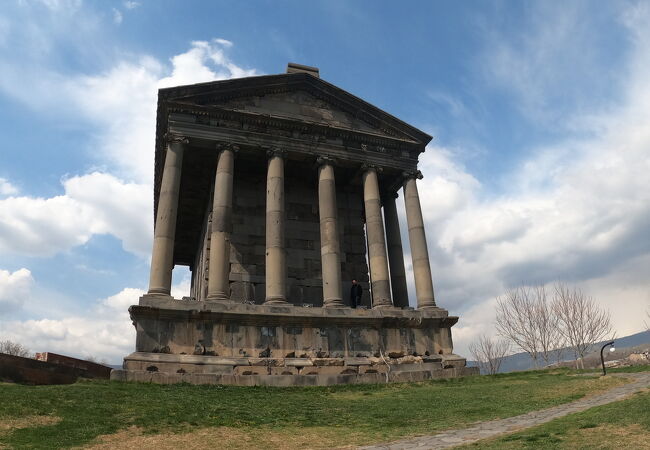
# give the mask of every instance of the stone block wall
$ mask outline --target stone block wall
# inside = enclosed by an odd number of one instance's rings
[[[291,306],[272,306],[210,301],[200,303],[177,300],[164,301],[156,297],[142,296],[139,305],[130,307],[131,318],[137,328],[136,346],[137,352],[231,357],[278,358],[320,358],[379,357],[381,352],[390,357],[448,355],[453,352],[451,328],[458,318],[448,316],[446,310],[436,309],[424,311],[416,310],[386,309],[353,310],[346,308],[307,308]]]
[[[317,308],[323,304],[317,178],[317,174],[313,163],[302,163],[287,160],[285,168],[285,243],[287,262],[287,300],[294,305],[310,304]],[[266,176],[265,167],[236,164],[233,191],[233,208],[230,259],[230,289],[231,299],[238,302],[253,302],[260,305],[265,299],[265,244]],[[368,273],[361,192],[342,183],[337,188],[343,287],[343,299],[347,304],[352,279],[356,278],[364,288],[363,304],[369,306]],[[202,301],[207,295],[207,282],[209,263],[210,213],[211,205],[207,205],[202,236],[193,269],[191,296]]]

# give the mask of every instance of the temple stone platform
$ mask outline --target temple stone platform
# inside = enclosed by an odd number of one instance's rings
[[[474,374],[476,369],[465,367],[465,359],[452,353],[451,327],[459,320],[440,308],[417,310],[393,308],[369,309],[334,308],[243,304],[234,302],[178,300],[145,294],[137,305],[131,306],[130,313],[137,330],[136,351],[125,358],[123,370],[114,370],[111,376],[114,380],[168,383],[263,385],[329,385],[341,383],[376,383],[390,381],[414,381]]]

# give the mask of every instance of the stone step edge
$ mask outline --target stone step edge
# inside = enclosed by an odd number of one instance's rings
[[[383,384],[387,382],[416,382],[444,378],[454,378],[464,376],[478,375],[478,368],[464,367],[454,367],[434,370],[408,371],[399,371],[389,375],[378,373],[350,374],[283,375],[235,375],[178,373],[172,374],[161,372],[155,372],[115,369],[111,373],[111,380],[125,382],[140,382],[162,384],[170,384],[187,383],[197,385],[203,384],[218,385],[269,386],[326,386],[340,384]]]

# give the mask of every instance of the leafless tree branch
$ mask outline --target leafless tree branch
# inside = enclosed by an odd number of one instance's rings
[[[480,369],[481,373],[492,374],[497,374],[505,357],[506,357],[509,352],[510,344],[506,341],[493,339],[486,335],[482,335],[475,341],[469,344],[469,349],[474,359],[477,363]]]
[[[25,357],[30,357],[30,351],[24,346],[22,344],[13,342],[9,340],[0,341],[0,353],[16,356]]]
[[[566,341],[573,351],[576,358],[576,367],[584,367],[584,357],[594,344],[611,335],[612,329],[610,314],[606,309],[600,307],[592,298],[587,296],[579,288],[571,288],[561,283],[557,283],[554,288],[553,310],[558,318],[560,325],[559,329]]]
[[[534,297],[534,292],[529,286],[522,286],[508,290],[503,296],[497,298],[496,321],[496,329],[500,335],[530,355],[535,367],[538,367],[538,352],[540,351],[541,345],[537,329],[537,324],[536,315],[538,310]]]
[[[561,353],[560,349],[564,344],[564,339],[560,329],[559,317],[554,313],[552,303],[549,299],[547,293],[547,289],[545,285],[539,285],[532,288],[531,289],[535,306],[532,319],[539,343],[539,352],[547,367],[550,363],[554,352]]]

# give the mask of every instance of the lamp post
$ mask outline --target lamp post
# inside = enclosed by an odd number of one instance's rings
[[[606,374],[606,369],[604,361],[604,357],[603,353],[605,348],[608,346],[613,346],[612,347],[609,352],[612,352],[616,349],[613,347],[614,343],[614,340],[603,345],[601,349],[600,354],[603,372],[603,376],[607,375]]]

